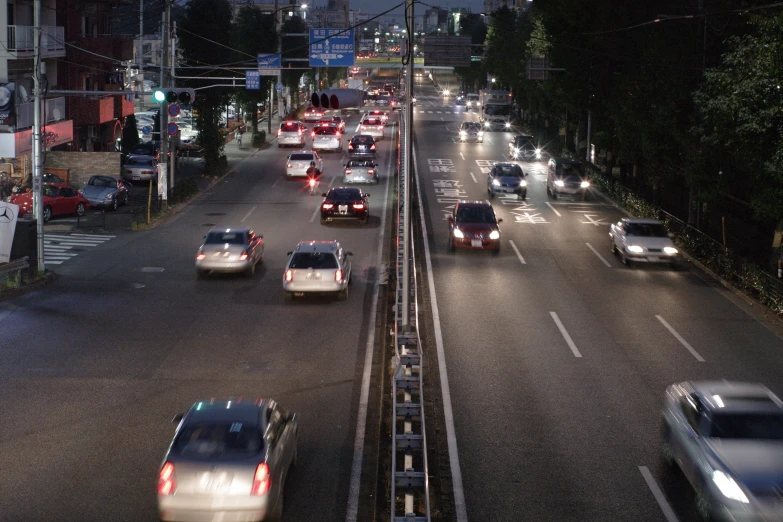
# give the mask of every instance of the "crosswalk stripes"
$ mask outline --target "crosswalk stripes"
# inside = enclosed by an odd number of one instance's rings
[[[44,263],[47,265],[58,265],[75,257],[85,248],[95,247],[117,236],[111,235],[79,234],[46,234],[44,237]]]

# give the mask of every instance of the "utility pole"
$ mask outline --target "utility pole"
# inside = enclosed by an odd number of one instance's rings
[[[407,54],[407,72],[405,82],[405,131],[403,148],[404,152],[404,180],[405,186],[404,190],[403,217],[403,265],[402,298],[402,325],[403,329],[410,327],[410,313],[411,273],[410,261],[411,251],[410,245],[411,237],[411,176],[412,172],[411,165],[412,152],[413,110],[412,100],[413,96],[414,55],[412,42],[408,41]],[[406,0],[406,9],[407,27],[414,28],[413,9],[413,0]],[[412,511],[407,511],[409,500],[406,494],[406,513]]]
[[[273,95],[276,86],[270,80],[270,87],[268,107],[267,111],[268,115],[268,128],[267,137],[271,136],[272,130]],[[274,5],[274,12],[273,12],[275,32],[278,39],[278,55],[281,51],[281,47],[282,45],[280,35],[280,24],[278,23],[279,11],[278,0],[275,0]],[[278,70],[277,77],[277,81],[280,81],[281,74]]]
[[[139,91],[141,93],[138,97],[140,108],[143,108],[144,85],[143,62],[143,52],[144,48],[143,43],[144,26],[143,28],[144,12],[144,0],[139,0],[140,12],[139,21],[140,19],[139,44],[137,58],[138,73],[141,83]]]
[[[34,112],[32,152],[33,162],[33,200],[34,214],[36,218],[37,240],[37,270],[42,273],[45,269],[44,258],[44,226],[42,173],[41,112],[41,60],[40,55],[41,23],[40,19],[41,9],[41,0],[34,0],[34,53],[33,70],[34,92]]]
[[[173,26],[172,37],[170,43],[171,50],[170,63],[171,68],[170,81],[170,87],[174,89],[176,80],[175,68],[176,62],[176,22],[173,22]],[[169,164],[170,174],[170,179],[169,190],[174,189],[175,185],[175,172],[176,156],[177,150],[176,146],[172,146],[171,151]],[[169,137],[167,132],[167,140],[171,139],[171,142],[176,145],[177,136]]]
[[[168,198],[167,168],[168,150],[167,134],[168,118],[168,103],[165,99],[160,105],[160,159],[158,165],[159,171],[158,196],[167,202]],[[165,91],[167,84],[165,75],[168,65],[167,63],[169,50],[169,29],[170,1],[166,0],[162,18],[161,35],[162,42],[161,51],[161,63],[160,88]],[[161,187],[161,179],[165,183],[165,187]]]

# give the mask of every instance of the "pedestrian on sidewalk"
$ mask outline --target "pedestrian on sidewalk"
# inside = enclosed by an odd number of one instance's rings
[[[234,137],[237,142],[238,147],[242,149],[242,133],[238,127],[235,131]]]

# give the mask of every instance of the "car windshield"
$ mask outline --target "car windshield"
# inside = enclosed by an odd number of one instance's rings
[[[364,125],[381,125],[382,123],[380,120],[372,118],[367,118],[361,123]]]
[[[190,422],[183,427],[172,446],[172,453],[179,456],[206,459],[225,457],[238,457],[254,455],[259,453],[263,447],[261,435],[256,425],[240,422]]]
[[[534,148],[534,146],[532,142],[531,141],[531,137],[524,136],[520,136],[515,138],[515,143],[517,147],[527,147]]]
[[[101,187],[115,187],[117,184],[117,182],[113,180],[105,178],[100,178],[94,177],[89,180],[88,185],[92,186]]]
[[[510,115],[511,108],[510,105],[487,105],[486,108],[485,113],[489,115]]]
[[[662,224],[632,223],[627,224],[627,234],[629,235],[643,237],[668,237],[667,231]]]
[[[210,232],[205,239],[205,244],[232,244],[241,245],[245,244],[245,236],[243,232]]]
[[[314,130],[314,134],[317,135],[335,135],[339,133],[338,129],[334,127],[319,127],[315,129]]]
[[[137,145],[132,149],[131,154],[144,155],[154,155],[154,150],[155,150],[154,146],[150,145]]]
[[[280,129],[285,132],[297,132],[299,129],[299,125],[295,123],[283,123],[285,124],[281,124]]]
[[[557,172],[561,177],[570,178],[580,178],[584,175],[583,171],[583,167],[581,163],[563,163],[557,166]]]
[[[44,196],[53,197],[57,197],[58,193],[58,189],[56,187],[45,185],[44,188]]]
[[[351,141],[355,144],[364,145],[370,145],[374,143],[374,138],[370,136],[354,136]]]
[[[494,223],[496,222],[494,213],[492,209],[484,207],[460,207],[457,213],[457,221],[463,223]]]
[[[713,415],[707,432],[709,437],[739,439],[760,439],[783,440],[783,414],[766,412],[764,413],[717,413]]]
[[[334,269],[338,268],[337,261],[333,253],[320,253],[312,252],[308,253],[300,252],[293,255],[289,268],[294,269],[305,269],[309,268],[318,269]]]
[[[495,167],[495,176],[499,176],[503,177],[512,176],[522,177],[523,173],[521,169],[518,165],[499,165]]]
[[[126,165],[137,166],[149,166],[153,165],[153,160],[149,158],[129,158]]]
[[[300,153],[298,154],[293,154],[290,156],[290,160],[295,161],[315,161],[315,159],[312,154],[308,154]]]
[[[351,160],[345,165],[348,167],[367,167],[371,168],[375,166],[372,160]]]
[[[464,122],[462,125],[462,130],[480,129],[480,125],[476,123],[472,122]]]
[[[361,190],[354,188],[332,188],[327,194],[326,200],[361,200]]]

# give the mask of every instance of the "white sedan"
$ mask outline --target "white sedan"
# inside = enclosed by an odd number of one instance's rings
[[[342,135],[336,125],[329,123],[325,123],[315,127],[312,132],[312,150],[321,150],[342,151]]]
[[[609,233],[612,253],[621,256],[623,264],[630,266],[631,262],[654,263],[669,263],[674,269],[677,265],[679,252],[670,239],[674,236],[668,233],[662,223],[656,219],[638,218],[623,218],[618,222],[611,225]]]

